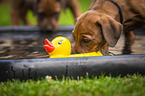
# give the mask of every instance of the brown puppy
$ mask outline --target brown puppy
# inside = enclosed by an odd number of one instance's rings
[[[123,25],[119,22],[121,22],[120,17],[121,19],[121,15],[119,12],[119,8],[112,2],[108,0],[93,0],[91,5],[90,8],[91,10],[88,11],[83,14],[79,17],[78,16],[76,24],[73,34],[75,41],[73,51],[73,53],[80,53],[96,51],[101,50],[101,49],[104,50],[108,51],[108,45],[112,47],[114,47],[116,44],[120,36],[122,31],[124,31],[125,37],[125,46],[123,52],[124,54],[128,54],[131,53],[131,45],[133,44],[135,37],[131,30],[133,30],[142,26],[145,25],[145,1],[143,0],[114,0],[120,7],[121,8],[124,19],[123,21]],[[93,4],[94,1],[96,1],[94,5]]]
[[[30,10],[33,11],[34,15],[38,18],[37,19],[38,24],[44,32],[46,29],[54,31],[56,31],[57,27],[58,27],[58,23],[62,7],[64,10],[68,7],[70,8],[74,16],[74,18],[78,17],[81,14],[78,2],[77,0],[13,0],[12,5],[11,12],[11,16],[12,24],[15,25],[20,25],[20,20],[22,20],[25,25],[29,25],[29,23],[26,16],[28,11]]]

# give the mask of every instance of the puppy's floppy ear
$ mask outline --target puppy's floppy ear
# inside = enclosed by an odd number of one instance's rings
[[[99,24],[101,28],[102,32],[103,35],[105,39],[109,46],[114,47],[119,39],[122,31],[123,31],[123,27],[122,24],[118,22],[111,17],[107,16],[105,16],[101,17],[99,20],[98,18],[97,24]]]

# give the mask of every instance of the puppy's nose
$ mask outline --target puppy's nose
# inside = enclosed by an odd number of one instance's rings
[[[47,26],[47,30],[49,31],[53,31],[55,29],[51,26]]]
[[[57,31],[58,27],[59,26],[49,26],[48,25],[47,30],[53,32]]]

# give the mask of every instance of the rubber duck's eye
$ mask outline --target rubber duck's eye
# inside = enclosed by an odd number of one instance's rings
[[[61,45],[63,43],[60,41],[58,41],[58,44]]]

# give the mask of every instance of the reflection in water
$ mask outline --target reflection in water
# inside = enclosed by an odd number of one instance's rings
[[[37,32],[26,33],[22,32],[23,33],[18,33],[14,32],[16,33],[0,33],[0,59],[16,59],[37,58],[46,58],[44,57],[48,58],[49,56],[46,52],[43,47],[44,43],[44,39],[49,38],[47,39],[51,40],[56,37],[59,36],[64,36],[68,38],[70,41],[72,38],[71,32],[66,32],[52,33],[44,34]]]

